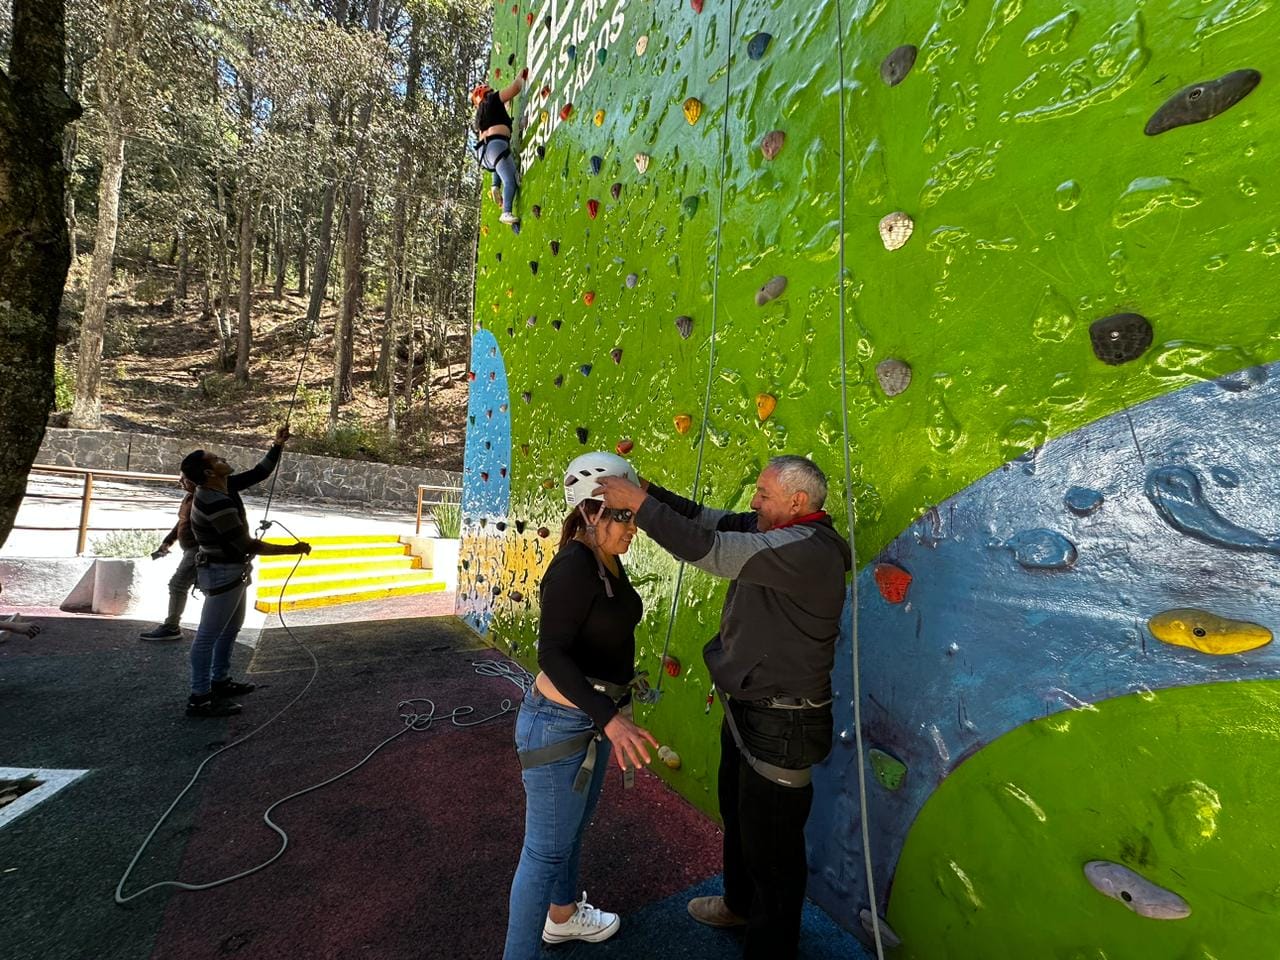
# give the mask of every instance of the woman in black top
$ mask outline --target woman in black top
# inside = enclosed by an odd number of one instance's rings
[[[513,205],[518,186],[518,174],[511,146],[513,122],[507,106],[521,91],[528,74],[526,67],[512,84],[499,92],[482,83],[473,88],[470,99],[476,110],[474,125],[477,138],[475,149],[476,157],[482,168],[492,172],[493,181],[491,190],[494,200],[502,202],[503,212],[500,218],[503,223],[517,224],[519,218],[513,213]]]
[[[532,960],[540,954],[539,939],[552,944],[569,940],[604,941],[618,931],[618,916],[577,899],[577,867],[583,832],[592,815],[611,754],[623,770],[649,762],[648,744],[658,745],[651,734],[631,721],[629,686],[635,675],[634,629],[642,617],[642,602],[620,561],[637,530],[629,511],[611,511],[589,496],[599,475],[636,476],[624,459],[605,453],[591,453],[573,460],[566,473],[566,500],[572,509],[563,525],[560,547],[542,579],[538,658],[541,670],[521,706],[516,725],[516,746],[521,756],[527,801],[524,845],[512,885],[504,960]]]

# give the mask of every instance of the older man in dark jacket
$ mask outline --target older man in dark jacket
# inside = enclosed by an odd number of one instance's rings
[[[807,872],[804,830],[813,797],[809,768],[828,754],[832,740],[831,671],[852,558],[849,546],[822,509],[828,487],[822,471],[805,457],[785,456],[773,458],[758,478],[750,512],[737,514],[703,507],[649,482],[639,487],[620,478],[603,478],[597,492],[610,508],[634,510],[638,526],[677,558],[731,582],[723,606],[719,633],[705,645],[703,655],[725,707],[718,792],[724,827],[724,896],[691,900],[688,910],[697,921],[716,927],[746,926],[745,958],[781,960],[796,957]]]

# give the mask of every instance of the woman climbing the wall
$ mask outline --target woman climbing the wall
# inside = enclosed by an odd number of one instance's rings
[[[578,863],[583,833],[592,816],[611,754],[625,773],[649,762],[648,744],[658,746],[653,736],[630,719],[630,695],[635,672],[634,630],[642,615],[642,602],[620,562],[637,530],[631,511],[611,510],[589,496],[601,476],[618,476],[639,482],[629,463],[614,454],[593,451],[570,462],[563,481],[569,513],[563,524],[559,548],[541,581],[538,661],[541,671],[521,704],[515,730],[527,801],[524,845],[512,885],[504,960],[534,960],[540,953],[539,938],[549,944],[577,940],[600,942],[616,934],[620,924],[618,916],[577,899]]]
[[[501,202],[503,209],[500,219],[502,223],[515,224],[520,220],[512,210],[518,187],[518,173],[511,145],[513,122],[507,106],[522,90],[528,75],[528,68],[524,68],[512,84],[500,91],[494,91],[485,83],[480,83],[472,90],[470,99],[476,110],[474,125],[477,137],[474,149],[476,157],[482,168],[492,173],[492,193],[495,200]]]

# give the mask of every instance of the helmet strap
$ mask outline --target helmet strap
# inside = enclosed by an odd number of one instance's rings
[[[584,505],[580,503],[576,508],[585,523],[585,533],[587,542],[597,562],[598,575],[605,585],[606,596],[612,600],[614,595],[610,580],[600,556],[600,550],[597,535],[597,525],[604,513],[605,508],[603,504],[593,518]]]

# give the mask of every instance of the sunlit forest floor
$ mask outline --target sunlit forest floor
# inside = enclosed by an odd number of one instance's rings
[[[388,435],[386,391],[375,389],[374,376],[382,334],[382,309],[368,301],[355,322],[352,400],[341,407],[337,430],[328,429],[333,363],[333,322],[339,304],[325,301],[315,336],[307,350],[306,299],[288,291],[277,302],[269,284],[255,290],[252,307],[253,340],[247,385],[219,367],[216,318],[203,312],[203,278],[193,271],[186,300],[175,304],[172,294],[175,268],[162,263],[123,260],[118,263],[108,307],[102,366],[103,428],[257,446],[286,418],[304,352],[307,358],[291,420],[297,452],[460,470],[463,456],[467,394],[467,336],[456,327],[432,359],[429,378],[421,318],[416,343],[411,399],[404,400],[408,336],[402,336],[397,366],[397,421],[394,435]],[[63,426],[73,396],[79,319],[89,258],[83,256],[69,278],[59,347],[58,410],[50,422]],[[238,309],[234,295],[227,311],[234,330]]]

